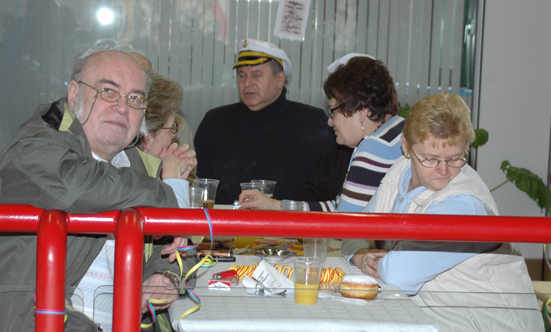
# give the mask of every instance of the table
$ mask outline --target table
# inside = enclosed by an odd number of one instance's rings
[[[250,265],[261,261],[257,256],[236,255],[237,263],[221,263],[210,269],[200,269],[195,293],[199,296],[202,302],[200,310],[178,320],[181,315],[196,304],[188,298],[181,298],[174,303],[169,310],[173,326],[178,331],[205,331],[354,331],[438,331],[437,325],[415,304],[397,288],[380,283],[381,291],[375,300],[368,301],[347,299],[351,302],[343,302],[341,296],[332,296],[321,293],[316,305],[307,306],[296,304],[293,295],[287,295],[285,298],[249,295],[241,284],[230,291],[208,289],[208,281],[213,273],[226,270],[232,265]],[[347,274],[360,274],[357,269],[349,267],[343,257],[327,257],[327,267],[339,267]],[[292,265],[292,256],[280,264]]]

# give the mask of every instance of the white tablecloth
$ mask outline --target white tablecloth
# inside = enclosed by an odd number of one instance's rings
[[[326,331],[438,331],[436,324],[416,305],[398,289],[380,283],[382,292],[372,301],[354,300],[347,302],[342,301],[340,296],[320,296],[317,304],[308,306],[296,304],[292,293],[284,298],[248,295],[241,284],[230,291],[208,289],[208,281],[213,273],[226,270],[232,265],[250,265],[260,261],[259,257],[237,255],[237,263],[221,263],[210,269],[199,269],[199,277],[195,291],[202,301],[200,310],[180,319],[183,313],[197,304],[188,298],[183,298],[175,302],[169,310],[174,328],[178,331]],[[340,267],[347,274],[359,274],[359,270],[349,267],[343,257],[328,257],[327,267]],[[292,257],[280,264],[293,266]]]

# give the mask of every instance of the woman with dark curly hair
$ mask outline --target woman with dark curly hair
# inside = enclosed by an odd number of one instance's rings
[[[304,204],[305,210],[324,211],[361,212],[367,204],[378,187],[381,180],[393,164],[402,154],[400,138],[404,124],[404,119],[398,116],[398,102],[393,80],[383,63],[369,56],[358,54],[350,54],[339,59],[327,68],[331,74],[324,84],[324,90],[329,100],[328,125],[334,128],[337,143],[354,149],[346,178],[344,182],[342,191],[335,201],[311,202]],[[276,210],[280,208],[280,201],[266,197],[257,190],[242,191],[239,202],[242,208],[252,208]]]

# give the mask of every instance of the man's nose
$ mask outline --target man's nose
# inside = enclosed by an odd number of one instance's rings
[[[129,111],[129,105],[128,107],[126,96],[121,96],[119,100],[116,102],[115,103],[115,107],[120,114],[127,114]]]
[[[332,118],[328,118],[328,122],[327,122],[330,127],[334,127],[334,120]]]

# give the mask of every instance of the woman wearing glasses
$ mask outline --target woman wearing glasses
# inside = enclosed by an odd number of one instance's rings
[[[390,241],[344,240],[340,251],[349,259],[350,264],[359,267],[365,274],[381,279],[384,283],[396,286],[409,295],[430,315],[435,317],[441,331],[543,331],[543,325],[524,260],[519,250],[507,243]],[[497,207],[487,187],[477,173],[467,163],[466,154],[475,137],[468,107],[458,95],[438,94],[426,98],[414,105],[408,114],[402,138],[404,156],[398,160],[383,179],[377,191],[364,211],[376,213],[415,213],[469,215],[498,215]],[[501,308],[494,310],[482,308],[491,306]],[[512,310],[512,306],[523,310]]]
[[[306,202],[304,210],[321,211],[361,212],[371,198],[383,177],[397,159],[402,155],[400,138],[404,123],[404,119],[398,116],[398,102],[393,80],[383,63],[369,56],[360,54],[349,54],[337,60],[328,67],[329,76],[324,84],[324,90],[329,100],[328,123],[334,130],[337,143],[354,149],[349,164],[341,193],[334,201]],[[242,208],[253,208],[275,210],[280,209],[280,201],[266,197],[256,190],[242,191],[239,202]],[[334,165],[339,163],[333,158],[325,157],[327,164]]]
[[[149,167],[152,165],[161,163],[158,159],[163,159],[166,155],[169,147],[177,148],[177,143],[172,143],[174,139],[181,129],[176,117],[176,113],[180,108],[183,98],[183,90],[181,86],[178,82],[171,78],[158,72],[152,71],[147,74],[151,77],[152,82],[148,97],[148,104],[144,118],[147,134],[143,135],[137,143],[137,147],[144,153],[157,158],[142,158],[146,164],[146,168],[148,173],[157,167]],[[196,178],[195,170],[193,168],[186,179],[191,182]],[[157,174],[149,174],[153,177]]]
[[[179,83],[172,79],[157,72],[150,72],[150,76],[152,80],[152,84],[150,89],[148,98],[149,102],[145,116],[145,125],[148,133],[139,140],[138,147],[144,152],[159,158],[164,154],[178,132],[179,126],[175,119],[175,114],[180,108],[183,98],[183,90]]]

